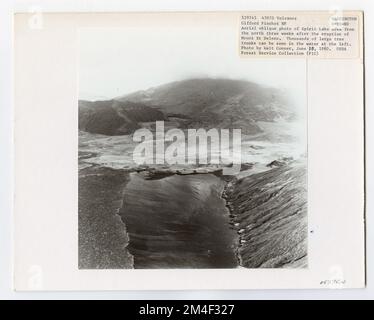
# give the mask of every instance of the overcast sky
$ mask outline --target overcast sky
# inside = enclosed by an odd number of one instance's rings
[[[240,58],[238,52],[238,37],[237,26],[216,27],[188,28],[181,26],[177,28],[158,27],[146,28],[120,28],[114,29],[108,28],[84,29],[80,31],[79,76],[79,99],[97,100],[102,99],[108,99],[134,91],[147,89],[154,86],[178,80],[196,77],[222,77],[234,79],[246,79],[260,84],[287,89],[300,101],[305,101],[305,59],[267,59]]]

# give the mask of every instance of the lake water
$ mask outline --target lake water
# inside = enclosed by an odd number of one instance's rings
[[[235,268],[238,264],[235,252],[237,237],[236,231],[232,229],[229,223],[229,212],[221,196],[225,183],[222,179],[212,174],[174,175],[155,180],[148,180],[140,173],[132,173],[129,182],[125,188],[123,206],[119,213],[125,223],[130,240],[128,249],[134,257],[134,268]]]

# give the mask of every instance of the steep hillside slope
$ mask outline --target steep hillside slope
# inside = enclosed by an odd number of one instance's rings
[[[250,268],[272,268],[283,267],[288,268],[306,266],[307,262],[307,201],[306,178],[306,164],[298,162],[276,168],[244,178],[233,183],[227,188],[225,195],[232,217],[233,223],[239,233],[240,239],[238,253],[242,266]]]

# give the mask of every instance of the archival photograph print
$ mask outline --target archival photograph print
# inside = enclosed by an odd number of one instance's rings
[[[238,51],[238,34],[235,27],[216,26],[194,27],[193,23],[171,26],[160,23],[153,26],[141,25],[137,28],[83,28],[79,30],[78,67],[79,71],[78,124],[78,168],[79,172],[78,219],[78,269],[138,269],[297,268],[308,268],[307,155],[307,117],[306,64],[304,59],[281,59],[241,57]]]

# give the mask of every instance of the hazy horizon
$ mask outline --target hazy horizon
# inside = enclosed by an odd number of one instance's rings
[[[263,86],[287,90],[297,102],[298,108],[304,109],[306,105],[306,72],[304,59],[293,59],[241,58],[238,52],[237,33],[236,26],[207,26],[191,28],[183,27],[170,28],[155,25],[151,28],[142,27],[136,28],[82,28],[79,33],[79,99],[86,100],[106,100],[169,83],[194,78],[220,78],[249,81]]]

